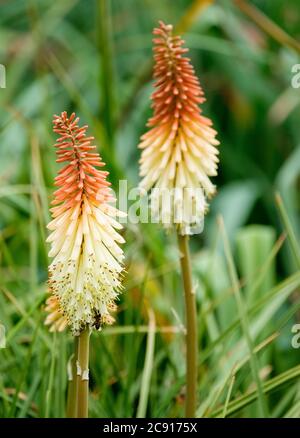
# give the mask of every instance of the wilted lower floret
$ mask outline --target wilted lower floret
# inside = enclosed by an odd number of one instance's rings
[[[60,135],[56,143],[58,162],[68,162],[60,171],[54,182],[59,187],[52,202],[54,206],[51,210],[53,219],[48,225],[48,229],[52,231],[47,240],[51,245],[49,256],[54,259],[49,267],[49,289],[57,301],[57,306],[59,310],[48,307],[50,311],[59,312],[65,318],[74,334],[79,334],[86,326],[99,328],[103,323],[112,323],[113,319],[109,312],[115,309],[114,302],[121,288],[120,278],[122,271],[123,252],[118,245],[125,241],[118,232],[122,227],[115,218],[124,214],[108,204],[113,200],[106,177],[108,173],[96,168],[104,166],[99,154],[95,152],[95,146],[91,144],[93,137],[86,137],[86,126],[80,128],[74,113],[68,118],[67,113],[63,112],[60,116],[54,116],[54,132]],[[57,314],[48,317],[46,321],[50,324]]]
[[[45,325],[49,326],[49,331],[52,332],[56,332],[54,331],[61,332],[67,327],[68,323],[67,319],[64,316],[60,308],[59,302],[56,296],[51,294],[48,298],[46,302],[45,310],[48,314],[45,320]]]

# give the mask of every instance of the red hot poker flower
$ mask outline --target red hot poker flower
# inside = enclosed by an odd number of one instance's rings
[[[159,22],[159,28],[154,28],[154,68],[155,90],[152,96],[152,106],[154,113],[148,122],[149,131],[141,137],[139,146],[142,150],[140,173],[143,178],[140,185],[147,190],[151,188],[164,189],[181,189],[182,196],[178,190],[171,206],[158,200],[158,207],[169,217],[171,224],[176,222],[176,218],[184,217],[180,212],[186,203],[192,205],[193,215],[187,217],[178,223],[184,235],[187,228],[202,219],[206,206],[204,195],[210,198],[215,192],[215,187],[208,178],[217,174],[218,151],[215,146],[219,144],[215,137],[217,132],[211,127],[211,120],[203,116],[199,105],[205,101],[204,94],[189,59],[185,55],[188,49],[183,47],[184,41],[178,36],[172,36],[172,26]],[[187,199],[184,195],[184,189],[191,189],[191,194]],[[198,200],[194,194],[198,188]]]
[[[54,258],[49,268],[49,284],[50,290],[57,298],[54,311],[59,311],[67,321],[73,333],[78,335],[86,326],[97,327],[103,323],[113,322],[109,312],[115,308],[114,301],[121,287],[120,276],[122,269],[123,252],[117,244],[125,242],[123,238],[116,230],[123,228],[114,218],[123,214],[108,203],[114,200],[109,187],[109,182],[105,179],[109,173],[96,168],[105,166],[91,141],[95,139],[86,135],[87,126],[79,127],[79,120],[74,113],[69,117],[65,111],[59,116],[53,116],[54,132],[60,135],[56,143],[57,162],[66,164],[59,172],[54,184],[59,188],[54,194],[51,211],[53,220],[49,223],[48,227],[52,232],[46,240],[52,244],[49,256]],[[48,324],[53,320],[48,318]]]

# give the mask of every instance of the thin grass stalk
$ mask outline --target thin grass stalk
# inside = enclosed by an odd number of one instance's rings
[[[235,383],[235,375],[233,375],[230,381],[229,387],[225,402],[224,407],[222,418],[226,418],[228,406],[230,399],[234,383]]]
[[[300,365],[294,367],[263,383],[263,393],[268,394],[273,391],[278,390],[280,386],[286,385],[287,383],[299,378],[300,374]],[[230,401],[227,408],[227,416],[231,416],[235,414],[241,410],[248,405],[258,400],[259,395],[257,388],[252,391]],[[211,418],[217,417],[221,417],[224,407],[221,407],[211,413]]]
[[[145,361],[142,378],[140,396],[137,412],[137,418],[144,418],[146,417],[148,401],[149,397],[151,380],[152,375],[154,358],[155,344],[155,327],[156,329],[155,314],[151,308],[149,311],[149,321],[147,341],[146,350]]]
[[[88,403],[89,381],[89,342],[90,332],[89,328],[84,329],[78,337],[78,353],[76,366],[77,370],[77,383],[78,387],[77,392],[77,418],[88,418]]]
[[[263,390],[263,385],[260,378],[259,371],[259,364],[256,355],[250,330],[248,318],[248,313],[241,293],[237,274],[234,263],[229,241],[222,216],[219,216],[218,221],[222,236],[225,256],[228,268],[229,276],[231,281],[239,315],[242,330],[248,347],[250,358],[250,364],[252,375],[257,387],[259,412],[262,418],[266,418],[269,416],[267,404]]]
[[[194,23],[199,17],[206,9],[207,7],[212,5],[215,1],[216,0],[195,0],[187,9],[185,13],[177,24],[175,30],[177,34],[185,33],[185,32],[191,28]]]
[[[116,104],[114,96],[114,91],[113,87],[114,83],[113,52],[112,25],[111,20],[111,10],[110,0],[98,0],[99,9],[98,14],[99,38],[99,48],[101,56],[101,70],[100,75],[101,97],[101,106],[102,118],[104,121],[106,132],[108,142],[110,146],[110,151],[114,150],[115,119],[114,114],[114,109]]]
[[[140,90],[144,84],[151,80],[151,75],[153,66],[152,61],[148,59],[139,69],[135,74],[135,78],[129,98],[118,113],[118,125],[121,126],[128,117],[135,105],[137,96]],[[210,6],[215,0],[194,0],[187,8],[180,20],[175,28],[175,34],[188,32],[193,25],[199,18],[209,5]]]
[[[77,335],[74,339],[74,353],[71,359],[70,376],[69,374],[68,392],[67,405],[66,414],[67,418],[76,418],[77,414],[77,394],[78,390],[77,379],[77,372],[76,363],[78,355],[78,338]]]
[[[186,322],[186,394],[185,415],[187,418],[191,418],[195,417],[196,408],[197,386],[198,374],[197,370],[198,354],[197,329],[196,295],[192,285],[192,278],[190,257],[188,239],[190,238],[186,235],[183,236],[178,233],[178,242],[180,253],[180,259],[185,300]]]
[[[235,3],[241,11],[256,23],[263,31],[269,35],[280,44],[288,47],[293,50],[299,54],[300,52],[300,43],[292,37],[262,12],[252,4],[249,3],[245,0],[235,0]]]
[[[283,202],[281,195],[277,192],[275,195],[276,202],[278,207],[282,222],[285,228],[290,244],[291,248],[295,261],[297,264],[298,269],[300,269],[300,250],[299,245],[297,241],[297,238],[290,220]]]
[[[30,343],[28,351],[25,358],[24,367],[19,377],[13,398],[11,402],[11,407],[8,413],[8,418],[16,418],[16,411],[18,404],[19,395],[26,379],[27,374],[28,375],[32,361],[33,350],[35,346],[35,344],[40,327],[40,320],[38,320]],[[6,344],[9,345],[9,344],[6,338]]]
[[[50,410],[52,405],[52,394],[54,383],[55,372],[56,364],[56,356],[57,338],[57,334],[58,333],[54,332],[53,337],[53,342],[51,352],[51,360],[49,378],[48,387],[46,393],[46,403],[45,414],[45,418],[49,418],[50,414]]]

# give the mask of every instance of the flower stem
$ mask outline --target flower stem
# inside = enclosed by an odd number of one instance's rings
[[[79,336],[78,343],[78,348],[77,371],[77,387],[78,385],[77,394],[77,418],[88,418],[88,402],[89,380],[89,341],[90,333],[89,328],[84,329]]]
[[[77,390],[78,392],[77,382],[76,363],[78,355],[78,336],[74,337],[74,353],[72,358],[71,359],[71,366],[68,387],[68,394],[66,414],[67,418],[76,418],[77,416]]]
[[[178,233],[178,242],[180,253],[180,259],[185,298],[186,318],[186,384],[187,390],[186,395],[185,416],[189,418],[195,417],[196,407],[197,381],[197,355],[198,351],[197,338],[197,322],[196,299],[192,284],[192,279],[190,257],[188,240],[188,236],[183,236]]]
[[[247,15],[251,19],[265,32],[275,39],[279,43],[284,46],[291,48],[299,54],[300,52],[300,46],[299,42],[288,34],[279,26],[252,4],[245,0],[235,0],[235,3],[243,13]]]

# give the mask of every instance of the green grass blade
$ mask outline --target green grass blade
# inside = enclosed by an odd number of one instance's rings
[[[137,418],[145,418],[147,410],[147,406],[149,395],[151,379],[153,367],[153,363],[155,344],[155,316],[152,310],[149,310],[149,327],[147,339],[146,351],[144,367],[142,376],[139,402],[137,412]]]
[[[249,352],[251,356],[250,361],[252,373],[258,389],[258,398],[260,409],[260,413],[263,417],[267,417],[268,413],[266,401],[262,390],[262,386],[259,374],[259,367],[250,333],[247,311],[244,304],[243,299],[241,295],[238,279],[232,256],[229,242],[222,217],[219,217],[219,224],[221,231],[223,239],[225,255],[228,264],[229,274],[231,279],[234,292],[236,299],[239,315],[241,326],[248,346]]]
[[[299,378],[300,374],[300,366],[297,366],[269,380],[263,384],[263,390],[264,394],[268,394],[278,389],[285,384],[290,383],[294,380]],[[252,403],[257,400],[259,396],[257,389],[236,399],[229,402],[227,409],[227,416],[232,415],[236,413],[246,406]],[[221,415],[223,411],[223,406],[212,413],[212,417],[217,417]]]
[[[56,358],[57,337],[57,333],[55,332],[54,331],[53,337],[53,341],[51,351],[51,357],[50,368],[48,386],[46,394],[45,409],[45,418],[49,418],[51,410],[52,398],[53,386],[54,382]]]
[[[276,201],[280,214],[282,221],[288,237],[294,257],[298,267],[300,270],[300,247],[293,229],[292,225],[290,221],[282,199],[279,193],[276,193]]]

